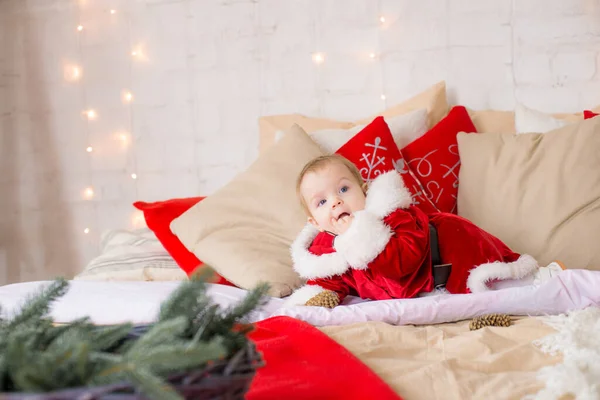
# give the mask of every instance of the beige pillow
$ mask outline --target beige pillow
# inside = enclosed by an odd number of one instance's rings
[[[517,125],[515,124],[516,112],[514,111],[488,110],[476,110],[468,109],[469,114],[476,128],[479,133],[516,133],[517,129]],[[566,125],[566,123],[577,122],[583,120],[583,112],[571,114],[566,113],[552,114],[543,114],[549,118],[561,121],[567,122],[555,128]],[[593,112],[600,113],[600,106],[592,109]],[[517,105],[518,110],[519,105]]]
[[[275,143],[275,138],[278,131],[286,130],[293,125],[296,124],[303,128],[308,134],[319,130],[332,129],[350,129],[357,125],[364,125],[369,123],[377,116],[381,115],[385,117],[395,117],[419,109],[427,109],[428,113],[428,124],[429,128],[438,123],[448,112],[448,106],[446,94],[446,86],[444,81],[437,83],[421,93],[401,103],[373,116],[352,122],[337,121],[329,119],[317,118],[310,117],[299,114],[293,114],[264,116],[259,118],[260,141],[259,148],[260,154]]]
[[[476,128],[478,133],[515,133],[515,113],[512,111],[488,110],[474,110],[468,109],[468,112]]]
[[[306,217],[297,199],[295,190],[296,178],[307,161],[324,154],[300,126],[294,125],[279,142],[262,154],[246,171],[241,173],[219,190],[191,208],[171,223],[171,230],[191,252],[213,268],[222,276],[239,287],[250,290],[260,282],[268,282],[271,286],[270,296],[281,297],[288,295],[303,282],[293,269],[289,247],[306,222]]]
[[[459,177],[460,183],[458,194],[458,213],[502,240],[516,252],[532,254],[542,265],[558,259],[568,268],[600,270],[600,248],[598,244],[600,221],[600,119],[591,119],[569,125],[546,133],[482,135],[459,133],[457,137],[461,162]]]

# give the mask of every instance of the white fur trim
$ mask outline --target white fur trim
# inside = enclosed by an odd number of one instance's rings
[[[312,242],[319,232],[313,225],[308,223],[303,229],[293,243],[291,247],[291,252],[294,270],[304,279],[326,278],[345,273],[349,267],[340,254],[336,253],[325,254],[320,256],[310,253],[308,250]]]
[[[383,218],[399,208],[407,208],[413,203],[412,195],[406,187],[402,178],[398,172],[394,171],[389,171],[380,175],[370,183],[368,190],[365,209],[378,217]]]
[[[351,225],[345,233],[336,237],[334,244],[336,250],[346,261],[353,269],[367,269],[369,263],[373,261],[384,249],[389,241],[393,233],[390,227],[385,224],[379,217],[365,210],[354,213],[354,218]]]
[[[520,256],[518,260],[510,263],[497,262],[482,264],[471,270],[467,282],[467,286],[472,293],[482,292],[490,290],[486,283],[491,280],[522,279],[534,273],[539,267],[537,261],[530,255],[525,254]]]
[[[326,290],[318,285],[304,285],[292,293],[289,297],[285,299],[283,306],[285,307],[289,307],[301,305],[305,305],[306,302],[316,295]]]

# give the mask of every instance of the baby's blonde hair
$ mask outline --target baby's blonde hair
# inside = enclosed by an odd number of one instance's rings
[[[306,164],[298,175],[296,183],[296,191],[302,207],[305,213],[309,216],[311,215],[305,200],[302,195],[300,189],[303,179],[308,173],[315,172],[332,163],[338,163],[343,165],[349,170],[356,181],[364,191],[365,186],[366,186],[361,174],[356,165],[344,157],[338,154],[332,154],[330,155],[324,155],[313,159]]]

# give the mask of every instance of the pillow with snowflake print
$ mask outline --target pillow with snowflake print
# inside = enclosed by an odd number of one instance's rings
[[[405,184],[413,196],[413,204],[427,213],[438,212],[432,202],[428,200],[424,193],[421,185],[407,166],[395,142],[388,126],[383,117],[379,116],[344,144],[336,153],[345,157],[356,165],[365,181],[370,182],[384,172],[395,170],[402,175]]]
[[[446,117],[433,127],[424,135],[403,148],[401,152],[410,169],[421,184],[426,195],[441,212],[457,213],[458,180],[460,167],[460,159],[457,142],[457,136],[458,132],[477,133],[476,129],[465,107],[461,106],[454,106]]]

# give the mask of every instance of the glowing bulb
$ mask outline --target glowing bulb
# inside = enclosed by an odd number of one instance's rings
[[[90,153],[94,150],[93,149],[91,146],[88,146],[86,149],[87,152]]]
[[[64,76],[65,80],[70,81],[76,81],[80,79],[82,74],[81,69],[79,66],[73,65],[66,65],[64,68]]]
[[[376,57],[376,54],[372,52],[372,53],[369,54],[369,56],[372,60],[373,59]]]
[[[131,174],[131,178],[135,180],[136,178],[137,180],[137,174],[133,173]]]
[[[124,93],[123,91],[123,101],[126,102],[131,102],[133,98],[133,94],[130,92],[125,91]]]
[[[83,26],[81,25],[80,24],[77,28],[77,29],[80,33],[83,29]]]
[[[84,231],[85,234],[87,234],[91,231],[90,230],[89,228],[85,228]]]
[[[111,9],[110,12],[110,14],[114,14],[112,15],[116,14],[116,10],[115,9]]]
[[[382,101],[383,100],[387,99],[386,98],[386,97],[383,93],[381,96]]]
[[[84,195],[87,199],[91,199],[94,195],[94,191],[93,188],[89,187],[84,190]]]
[[[385,22],[385,17],[381,16],[380,18],[380,22],[383,23]]]
[[[125,132],[126,133],[116,133],[115,135],[115,139],[121,142],[122,146],[122,148],[126,148],[128,146],[130,138],[129,134]]]
[[[145,53],[144,52],[144,46],[141,44],[137,44],[139,45],[134,46],[131,51],[130,55],[140,61],[148,61],[148,59]]]
[[[144,226],[145,224],[145,219],[142,212],[137,210],[133,213],[133,214],[131,218],[131,222],[134,228],[139,228]]]
[[[86,112],[85,110],[85,115],[86,115],[88,119],[93,120],[97,118],[97,114],[95,110],[87,110]]]
[[[323,63],[325,58],[323,53],[314,53],[312,57],[314,63],[319,64]]]

